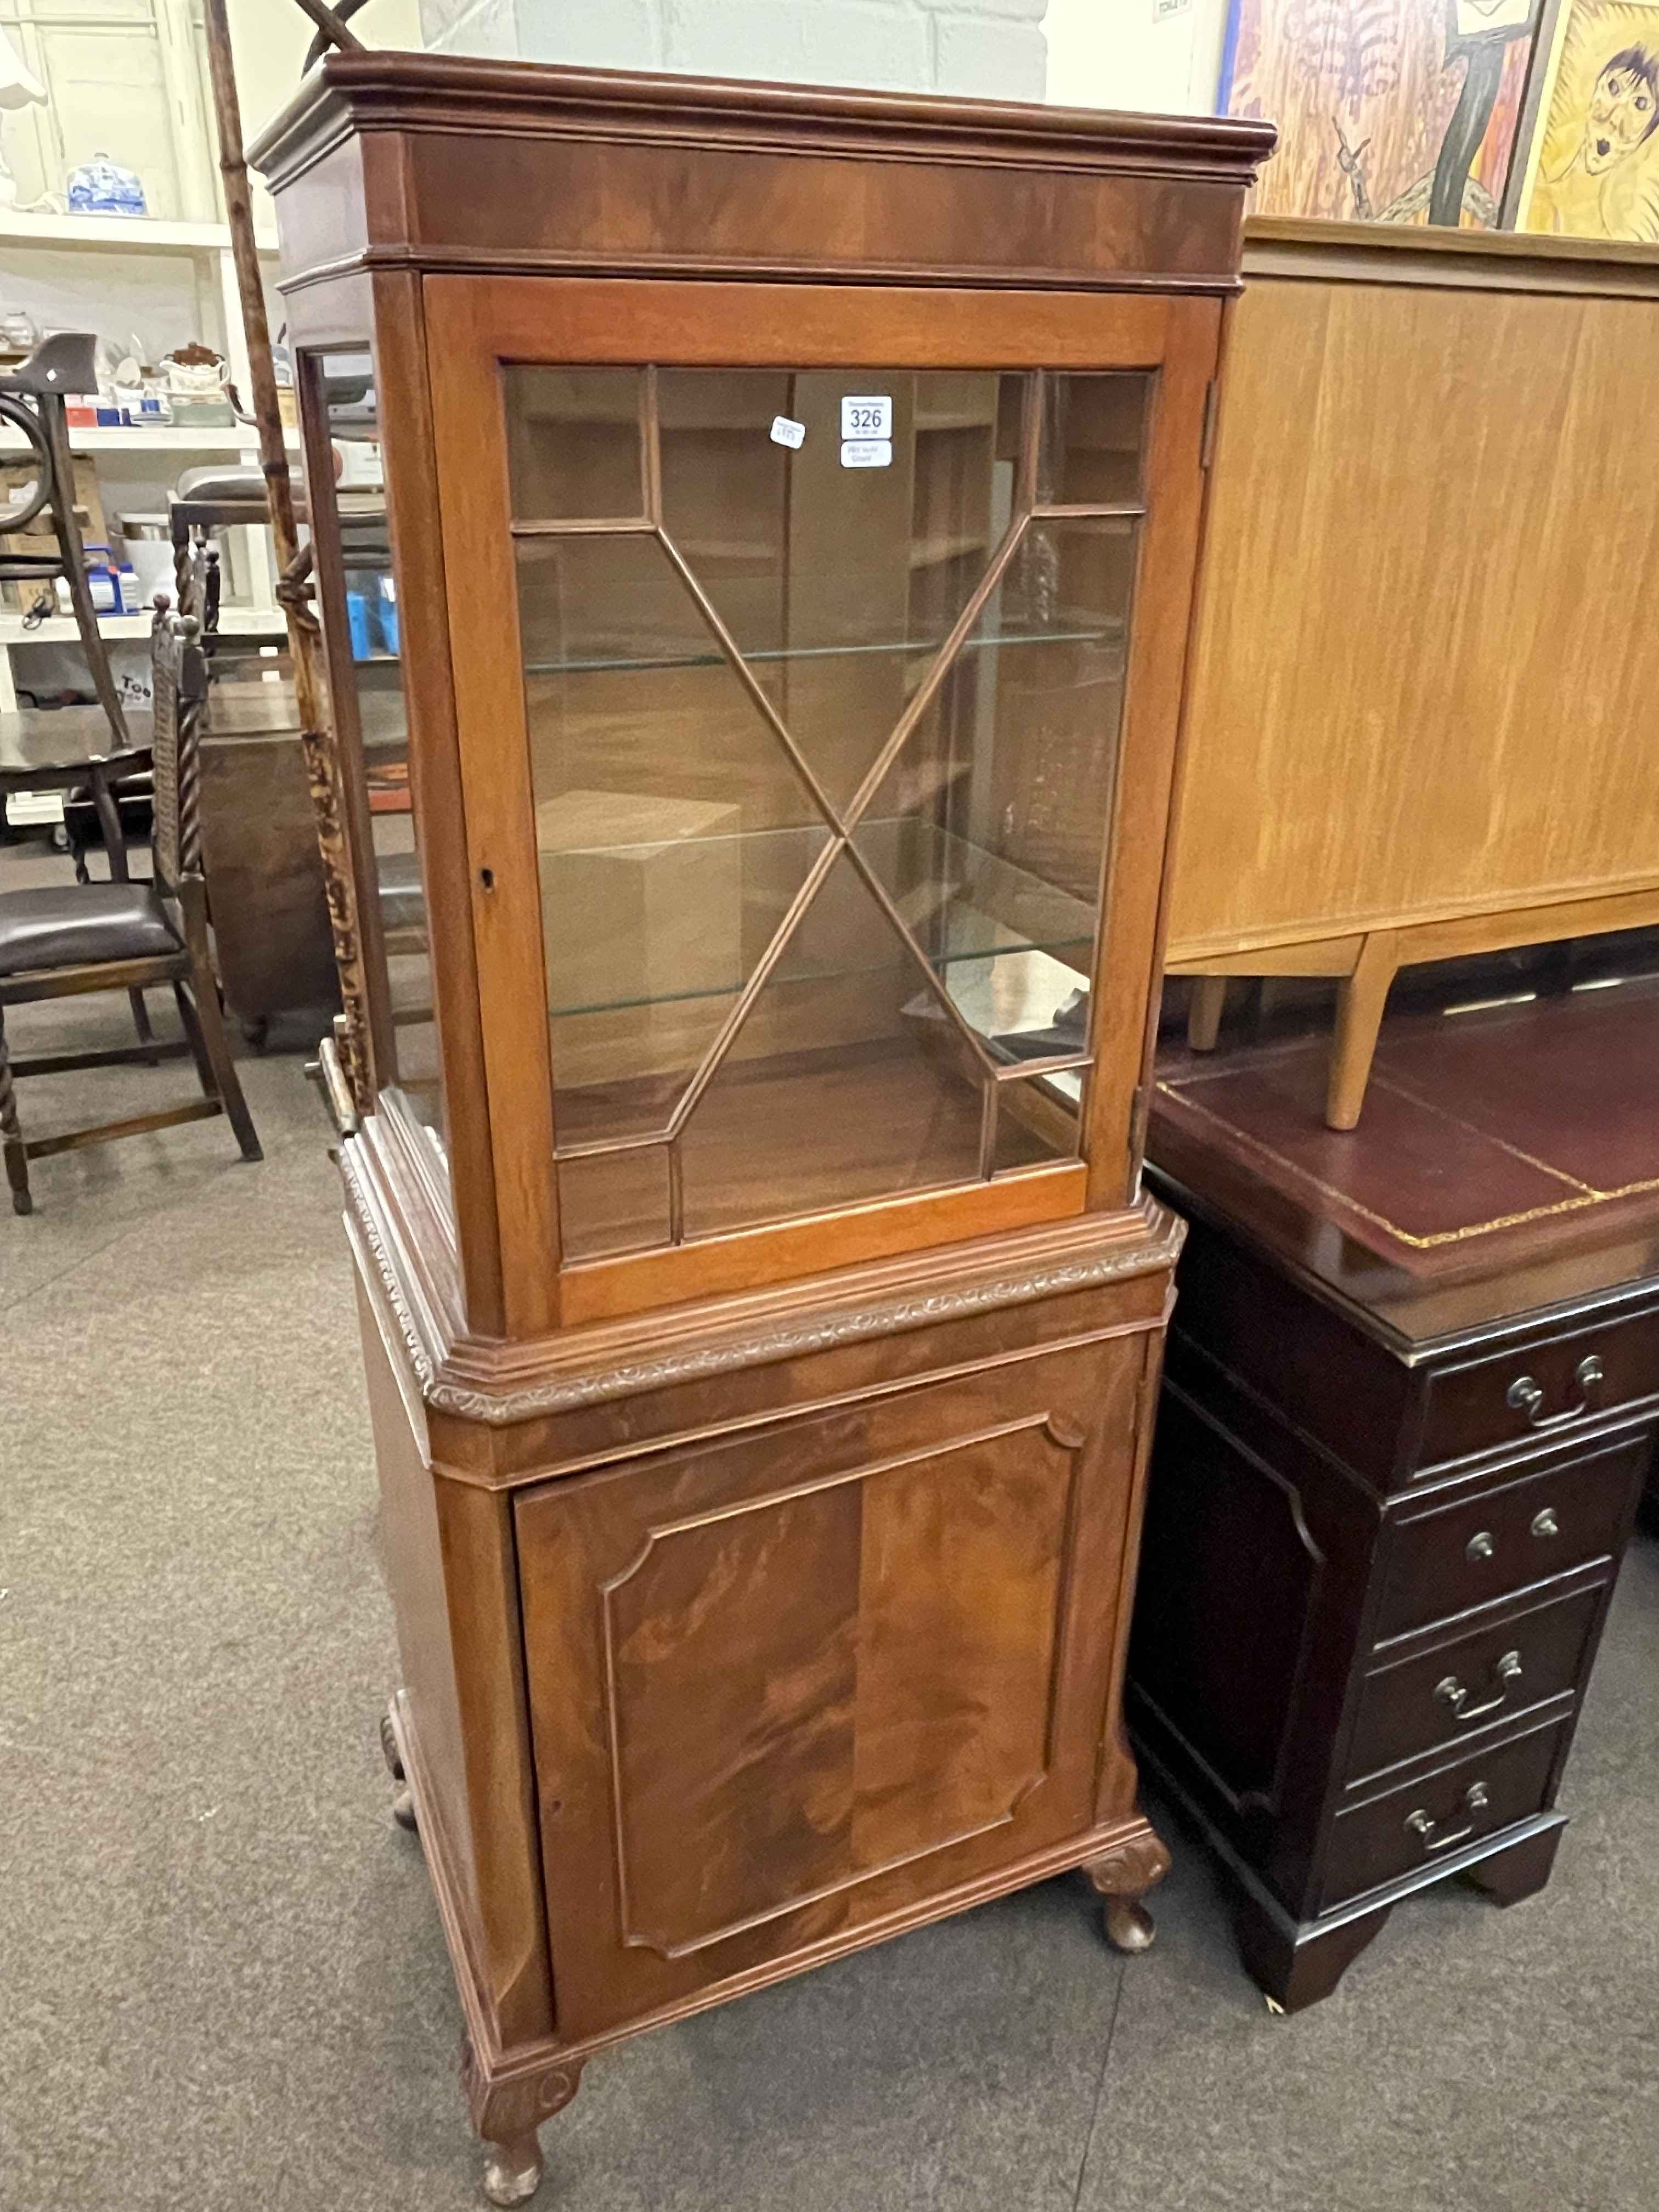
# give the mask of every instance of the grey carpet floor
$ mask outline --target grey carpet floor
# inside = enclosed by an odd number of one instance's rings
[[[266,1160],[245,1167],[219,1121],[38,1164],[34,1218],[0,1218],[0,2197],[3,2211],[457,2212],[481,2203],[454,2073],[460,2022],[417,1843],[391,1826],[376,1724],[395,1673],[338,1200],[320,1113],[292,1055],[243,1064]],[[1204,1855],[1177,1827],[1154,1951],[1128,1962],[1107,1951],[1079,1884],[1060,1881],[641,2040],[592,2064],[577,2102],[547,2130],[546,2203],[564,2212],[1650,2212],[1659,2204],[1659,1545],[1640,1542],[1627,1564],[1564,1794],[1573,1816],[1549,1891],[1508,1913],[1456,1887],[1403,1907],[1329,2002],[1292,2021],[1271,2017],[1238,1966]],[[187,1071],[83,1078],[82,1100],[135,1111]],[[71,1102],[50,1078],[22,1091],[37,1127]],[[57,1013],[13,1017],[18,1048],[64,1031]],[[125,1036],[119,1000],[72,1013]]]

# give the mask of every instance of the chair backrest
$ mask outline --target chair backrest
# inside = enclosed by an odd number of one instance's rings
[[[84,332],[58,332],[44,339],[31,356],[16,368],[0,376],[0,392],[40,398],[94,393],[97,389],[95,334]]]
[[[197,617],[205,632],[217,632],[221,585],[221,566],[218,549],[204,535],[191,532],[173,545],[173,565],[179,616]]]
[[[157,880],[173,890],[202,872],[199,817],[199,745],[207,697],[207,674],[198,618],[172,614],[167,594],[157,594],[151,637],[153,701],[154,862]]]
[[[0,422],[21,436],[34,465],[33,477],[18,483],[15,461],[12,465],[12,483],[8,503],[0,509],[0,532],[23,532],[51,502],[55,487],[54,463],[51,434],[37,407],[0,389]]]

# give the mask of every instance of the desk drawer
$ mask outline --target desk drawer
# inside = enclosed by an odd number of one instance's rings
[[[1321,1910],[1326,1910],[1443,1857],[1464,1844],[1544,1809],[1565,1722],[1534,1732],[1338,1814],[1332,1824]]]
[[[1348,1765],[1349,1777],[1355,1781],[1455,1741],[1473,1729],[1488,1727],[1576,1687],[1604,1597],[1606,1584],[1599,1583],[1570,1596],[1533,1606],[1469,1635],[1375,1672],[1365,1679]]]
[[[1418,1468],[1424,1471],[1493,1449],[1571,1433],[1571,1430],[1612,1411],[1659,1394],[1659,1312],[1649,1311],[1528,1346],[1523,1342],[1492,1357],[1431,1376]]]
[[[1579,1457],[1559,1461],[1525,1478],[1461,1495],[1455,1502],[1399,1514],[1384,1540],[1382,1593],[1374,1634],[1378,1644],[1467,1611],[1617,1551],[1648,1449],[1647,1438],[1638,1437]]]

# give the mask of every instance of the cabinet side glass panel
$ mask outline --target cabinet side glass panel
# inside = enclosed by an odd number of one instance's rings
[[[357,781],[356,817],[368,823],[369,850],[359,859],[358,898],[373,903],[375,927],[363,928],[365,951],[379,942],[380,974],[369,983],[380,1011],[374,1046],[380,1089],[397,1091],[414,1116],[443,1136],[443,1097],[434,1018],[427,917],[411,795],[401,623],[390,547],[374,361],[366,348],[316,354],[307,362],[331,448],[331,469],[325,483],[312,486],[318,529],[330,532],[337,543],[343,635],[333,638],[331,660],[343,773]]]
[[[1074,1155],[1123,682],[1151,379],[977,372],[689,370],[666,367],[562,373],[509,367],[505,376],[514,521],[539,866],[565,1252],[573,1259],[649,1248],[915,1190],[962,1184]],[[636,483],[641,513],[617,511]]]

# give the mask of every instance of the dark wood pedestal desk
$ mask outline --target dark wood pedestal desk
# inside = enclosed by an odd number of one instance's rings
[[[1461,1875],[1508,1905],[1545,1885],[1567,1819],[1557,1795],[1659,1419],[1659,986],[1632,981],[1616,989],[1389,1025],[1360,1128],[1336,1133],[1322,1127],[1323,1047],[1298,1041],[1163,1066],[1148,1139],[1152,1188],[1191,1224],[1167,1354],[1132,1645],[1127,1710],[1139,1753],[1192,1814],[1231,1875],[1243,1960],[1264,1990],[1288,2011],[1323,1997],[1396,1906],[1427,1885]]]

